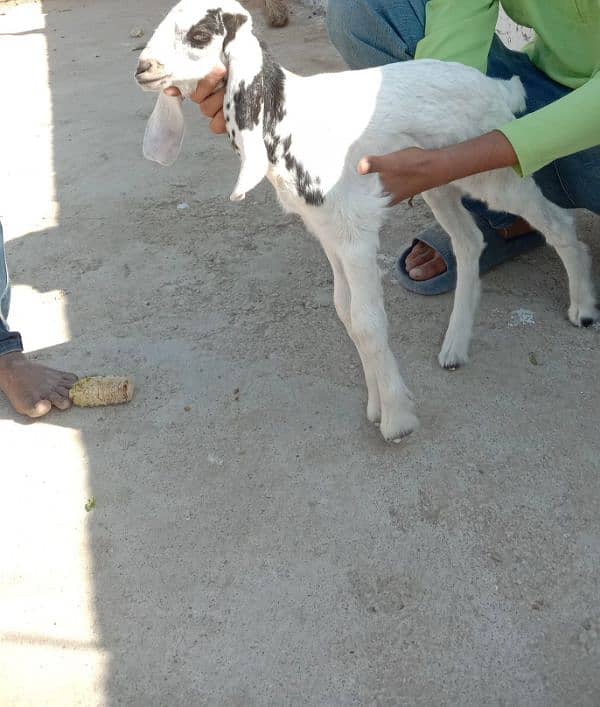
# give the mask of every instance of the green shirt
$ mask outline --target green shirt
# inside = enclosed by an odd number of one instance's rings
[[[521,173],[526,177],[556,159],[600,144],[600,0],[503,0],[502,5],[508,15],[517,23],[535,30],[535,39],[524,49],[535,66],[555,81],[574,90],[562,98],[532,113],[499,127],[511,143],[518,157]],[[499,0],[429,0],[426,7],[426,34],[417,46],[415,58],[432,58],[463,63],[485,72],[487,68],[487,58],[493,37],[499,10]]]

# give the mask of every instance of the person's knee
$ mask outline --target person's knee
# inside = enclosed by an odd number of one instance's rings
[[[327,25],[330,38],[333,44],[351,68],[363,68],[410,59],[414,56],[414,50],[424,31],[424,17],[426,0],[398,0],[392,4],[387,0],[329,0],[327,14]],[[422,8],[422,17],[415,9]]]
[[[329,0],[327,7],[327,27],[330,38],[333,44],[340,53],[349,63],[357,42],[356,36],[360,36],[367,19],[372,17],[383,4],[381,0]]]
[[[342,56],[347,59],[348,50],[348,46],[351,42],[352,33],[350,17],[352,13],[348,12],[349,6],[354,3],[347,0],[329,0],[327,8],[326,20],[328,33],[331,41]]]

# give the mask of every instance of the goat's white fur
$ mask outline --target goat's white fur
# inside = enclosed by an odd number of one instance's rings
[[[334,273],[334,300],[336,311],[356,346],[363,365],[368,392],[367,417],[378,423],[385,440],[397,440],[417,427],[412,401],[404,384],[388,342],[387,323],[377,259],[379,232],[389,204],[377,175],[358,176],[357,164],[364,155],[382,154],[408,147],[435,148],[464,141],[499,127],[524,107],[524,93],[520,80],[496,81],[462,65],[423,59],[359,71],[301,77],[283,69],[285,114],[270,131],[263,131],[263,106],[258,126],[239,130],[234,142],[243,159],[240,176],[231,198],[239,199],[266,174],[285,210],[299,214],[321,243]],[[484,245],[482,235],[460,200],[465,194],[486,202],[490,208],[520,214],[555,247],[568,273],[570,292],[569,320],[578,327],[598,318],[586,246],[577,240],[573,217],[543,197],[532,178],[521,179],[512,169],[501,169],[454,182],[422,194],[437,219],[450,236],[457,261],[458,277],[454,307],[439,358],[442,367],[453,368],[465,363],[480,291],[478,264]],[[216,65],[226,64],[229,75],[224,103],[239,101],[241,80],[247,83],[261,71],[262,54],[248,14],[235,0],[182,0],[162,22],[140,58],[159,62],[166,78],[148,86],[155,91],[174,84],[187,92]],[[192,51],[182,39],[189,28],[215,6],[222,13],[244,14],[246,19],[224,52],[222,36],[216,37],[201,49]],[[290,135],[293,154],[325,199],[321,204],[307,203],[299,187],[299,177],[280,142]],[[266,158],[267,145],[274,151],[271,163]],[[237,124],[232,114],[230,127]]]

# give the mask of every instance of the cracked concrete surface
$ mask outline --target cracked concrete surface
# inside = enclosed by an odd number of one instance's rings
[[[14,287],[13,327],[20,329],[34,358],[83,373],[132,373],[138,384],[135,401],[124,407],[54,413],[39,423],[23,422],[0,400],[2,575],[0,587],[0,701],[5,705],[565,705],[600,704],[600,531],[598,329],[578,331],[566,322],[567,288],[560,262],[548,248],[487,275],[468,368],[450,374],[435,362],[452,299],[410,296],[393,282],[393,257],[431,220],[424,203],[398,208],[382,237],[382,257],[392,345],[418,404],[422,428],[401,445],[386,445],[364,416],[365,392],[357,356],[334,314],[327,260],[296,219],[281,213],[267,183],[252,192],[241,206],[227,201],[238,168],[227,142],[213,137],[190,105],[184,156],[168,171],[142,160],[140,144],[152,101],[131,80],[141,39],[129,37],[132,27],[150,32],[169,5],[165,1],[46,1],[0,4],[0,63],[8,93],[0,117],[3,163],[0,205]],[[326,38],[322,18],[295,3],[289,28],[263,32],[281,63],[304,74],[343,67]],[[579,229],[600,263],[600,221],[582,213]],[[533,312],[534,324],[509,326],[519,309]]]

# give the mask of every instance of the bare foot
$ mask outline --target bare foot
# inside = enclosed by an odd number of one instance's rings
[[[77,380],[77,376],[49,368],[29,361],[22,353],[16,352],[0,356],[0,389],[5,395],[16,411],[24,415],[34,418],[40,417],[48,413],[53,405],[60,410],[65,410],[71,406],[68,391]]]
[[[412,249],[410,253],[406,258],[406,267],[409,277],[416,281],[425,281],[433,278],[443,273],[447,270],[447,265],[442,256],[430,246],[419,240]],[[498,230],[498,232],[503,238],[508,239],[523,235],[533,230],[529,223],[523,219],[520,218],[508,228]]]

